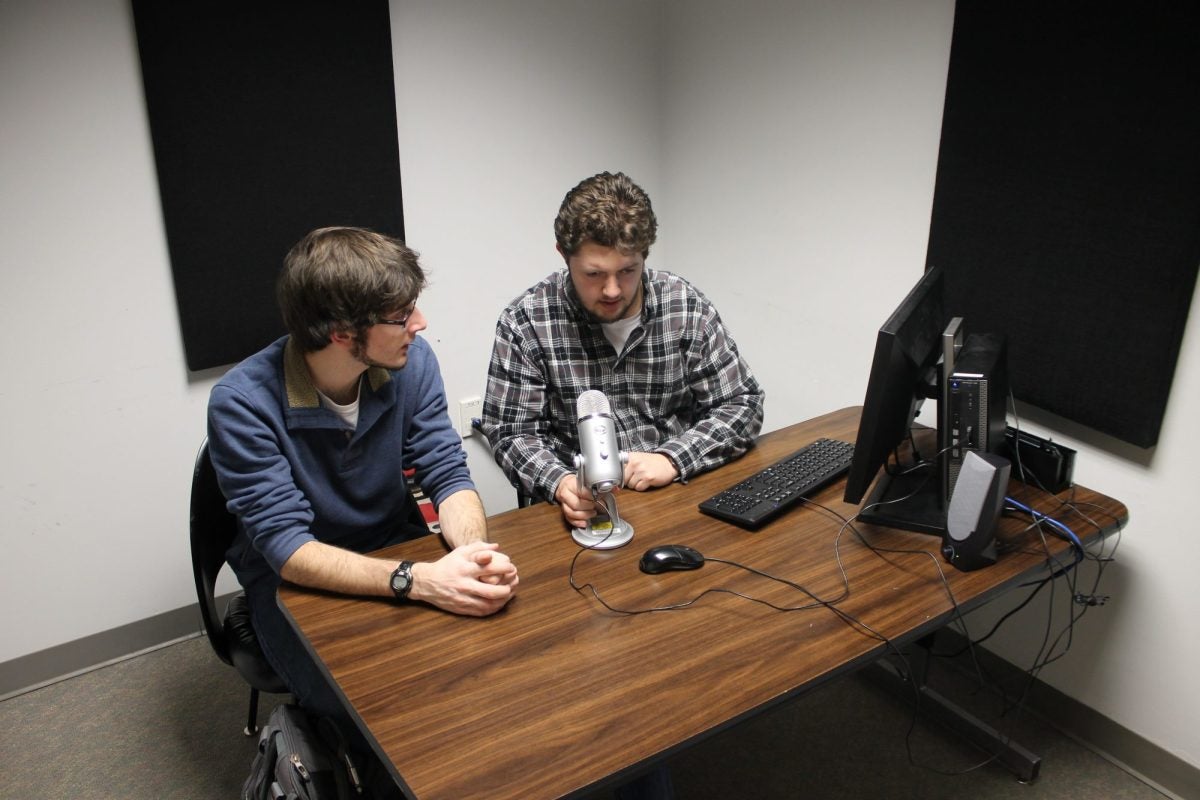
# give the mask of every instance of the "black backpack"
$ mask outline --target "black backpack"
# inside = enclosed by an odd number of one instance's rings
[[[358,771],[349,753],[344,736],[332,720],[312,716],[295,704],[281,704],[274,709],[260,734],[257,752],[252,762],[250,774],[243,786],[241,800],[359,800],[366,796]]]

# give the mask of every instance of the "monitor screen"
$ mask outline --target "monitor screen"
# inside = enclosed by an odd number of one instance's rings
[[[946,522],[937,442],[923,451],[910,451],[905,464],[888,457],[906,441],[924,399],[939,398],[941,381],[939,363],[943,350],[943,333],[946,327],[943,305],[943,271],[938,266],[928,269],[879,330],[844,498],[848,503],[860,503],[881,469],[888,466],[858,517],[866,521],[941,535]]]

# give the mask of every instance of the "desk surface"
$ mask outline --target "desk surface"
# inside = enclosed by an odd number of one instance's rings
[[[712,592],[687,609],[630,616],[607,611],[589,592],[578,593],[568,585],[568,568],[577,551],[555,506],[542,504],[490,517],[490,535],[520,568],[519,593],[499,615],[482,619],[458,617],[423,605],[344,597],[284,585],[279,602],[335,680],[345,701],[407,792],[421,800],[481,798],[553,798],[591,789],[615,775],[618,779],[697,740],[882,656],[885,644],[853,628],[827,608],[782,612],[729,594]],[[851,592],[837,607],[898,644],[942,627],[955,615],[950,593],[961,610],[969,609],[1046,567],[1040,540],[1005,555],[992,567],[965,574],[944,564],[936,537],[864,525],[857,527],[874,547],[917,553],[878,553],[864,545],[833,516],[813,507],[796,508],[754,533],[699,514],[697,503],[820,436],[854,441],[860,408],[849,408],[764,435],[749,454],[717,471],[649,493],[622,492],[619,511],[636,527],[634,541],[620,550],[584,552],[575,566],[576,583],[591,583],[611,606],[636,609],[685,602],[709,588],[729,588],[785,607],[810,602],[800,591],[713,561],[697,571],[644,575],[636,565],[645,548],[664,543],[690,544],[706,556],[733,560],[800,584],[824,600],[843,596],[839,554]],[[1112,499],[1076,486],[1072,498],[1106,531],[1127,519],[1126,507]],[[1067,523],[1087,542],[1103,532],[1047,495],[1024,491],[1023,501]],[[381,551],[388,556],[430,560],[445,552],[438,538],[431,536]],[[857,509],[842,502],[843,480],[812,499],[848,517]],[[1025,527],[1018,520],[1003,520],[1002,536]],[[1066,543],[1051,539],[1052,550],[1065,552]]]

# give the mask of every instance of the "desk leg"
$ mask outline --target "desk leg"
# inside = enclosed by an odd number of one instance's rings
[[[911,696],[914,682],[920,694],[920,714],[935,720],[987,753],[995,755],[998,762],[1014,773],[1021,782],[1028,783],[1037,778],[1042,758],[987,724],[967,710],[957,705],[927,685],[929,649],[932,644],[932,636],[918,642],[917,651],[908,659],[912,672],[911,678],[906,677],[884,659],[875,662],[867,672],[876,680]]]

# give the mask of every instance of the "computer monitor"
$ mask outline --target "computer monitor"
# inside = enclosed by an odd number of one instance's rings
[[[943,306],[943,270],[931,266],[879,329],[858,433],[844,497],[847,502],[859,504],[881,468],[887,467],[860,512],[859,520],[942,536],[945,530],[946,508],[940,440],[914,450],[902,447],[925,399],[940,399],[943,391],[940,364],[945,344],[942,336],[948,331]],[[907,452],[903,461],[888,458],[891,453]]]

